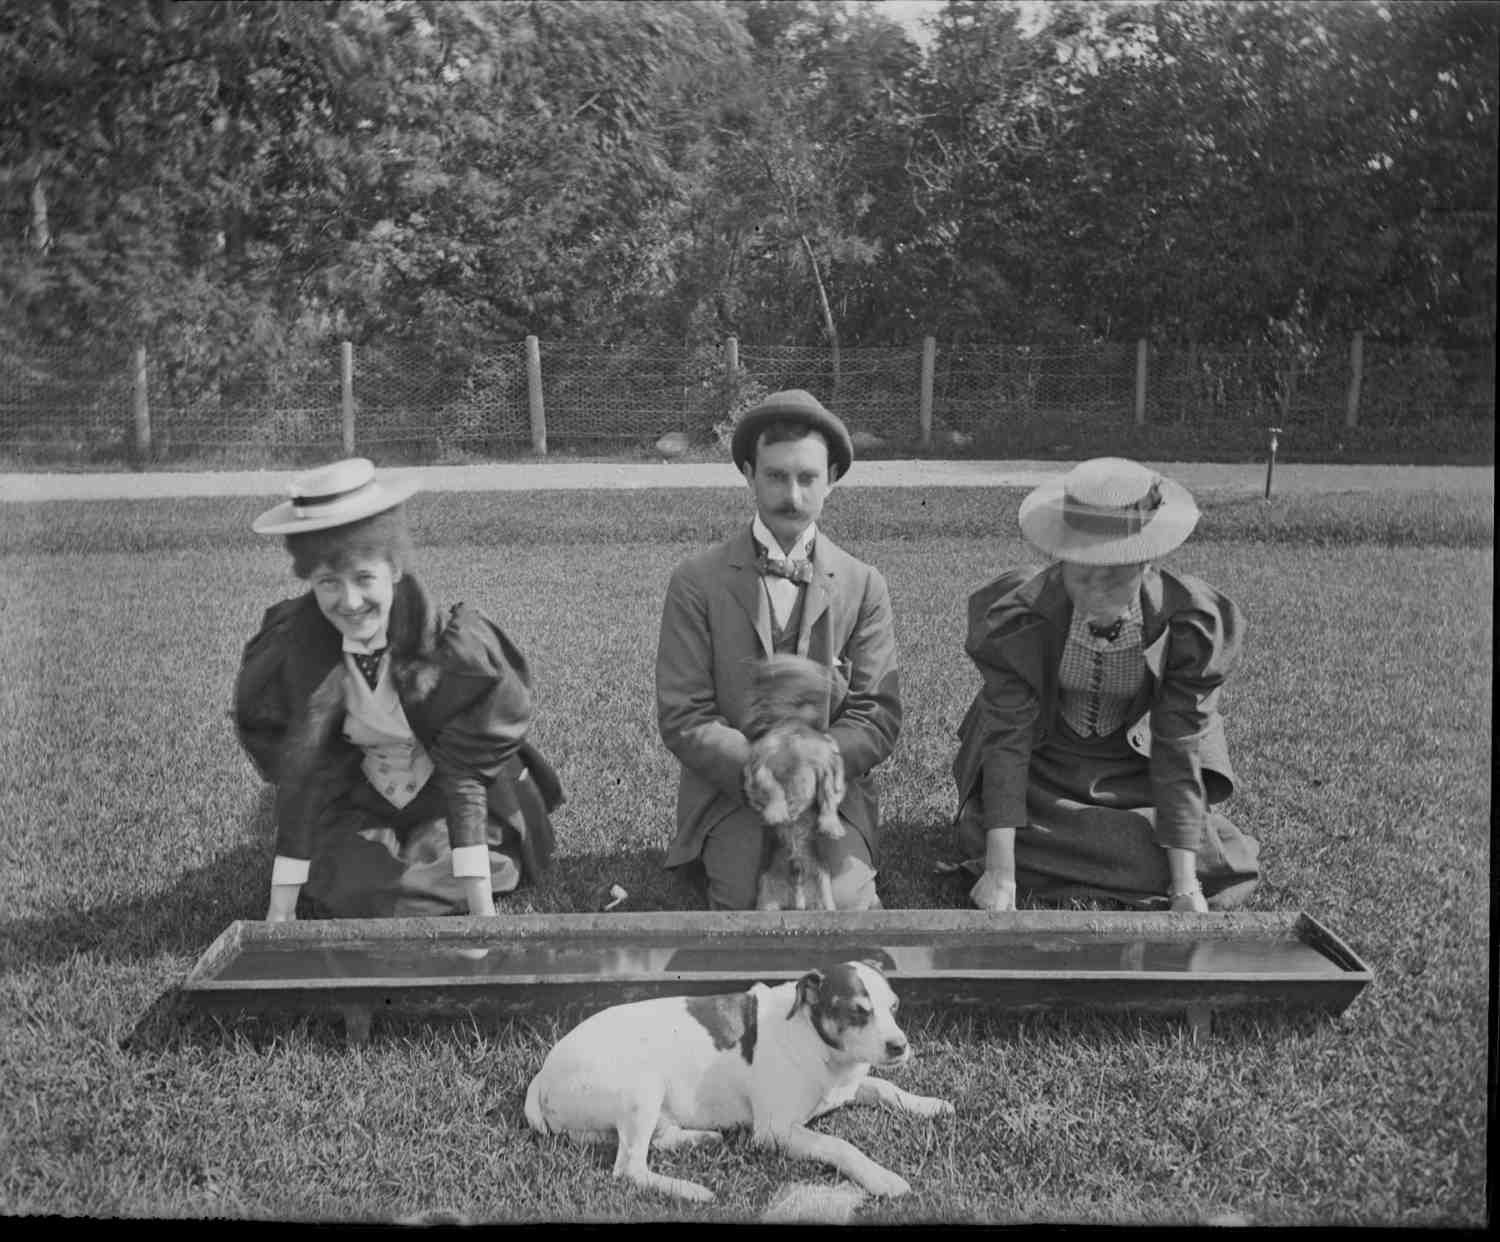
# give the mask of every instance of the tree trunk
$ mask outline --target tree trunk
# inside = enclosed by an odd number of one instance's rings
[[[38,172],[33,178],[30,193],[31,218],[30,231],[31,248],[39,254],[48,252],[52,244],[46,190],[42,173]]]
[[[838,332],[818,263],[810,242],[805,233],[799,236],[812,268],[824,321],[824,328],[832,350],[833,386],[832,401],[836,407],[839,400],[841,384],[841,365]]]
[[[1188,422],[1190,410],[1196,412],[1198,404],[1198,390],[1199,380],[1197,362],[1198,343],[1195,336],[1188,341],[1184,381],[1178,388],[1179,396],[1178,423],[1180,427]]]

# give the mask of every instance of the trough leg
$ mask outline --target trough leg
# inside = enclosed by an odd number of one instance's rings
[[[1186,1014],[1191,1039],[1194,1044],[1205,1043],[1212,1035],[1213,1011],[1207,1004],[1194,1004],[1187,1007]]]
[[[350,1044],[361,1045],[369,1041],[372,1022],[372,1012],[369,1005],[355,1002],[341,1002],[339,1008],[344,1024],[346,1039]]]

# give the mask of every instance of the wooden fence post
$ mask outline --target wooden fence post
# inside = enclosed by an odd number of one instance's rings
[[[1148,346],[1146,338],[1140,338],[1137,344],[1134,420],[1137,426],[1143,426],[1146,421],[1147,364]]]
[[[933,336],[925,336],[923,342],[919,406],[919,444],[924,450],[931,447],[933,412],[936,342]]]
[[[353,457],[355,450],[355,414],[353,384],[353,347],[350,341],[341,341],[341,403],[343,452],[346,457]]]
[[[137,462],[142,463],[150,459],[151,451],[151,432],[147,377],[147,351],[144,345],[137,347],[134,354],[133,383],[134,449]]]
[[[739,369],[738,346],[737,336],[731,335],[726,338],[724,344],[724,355],[726,374],[731,384],[732,384]]]
[[[542,388],[542,378],[539,341],[535,335],[529,335],[525,338],[529,410],[533,452],[540,456],[547,456],[547,447],[545,413]]]
[[[1363,331],[1356,331],[1352,338],[1350,352],[1350,378],[1346,403],[1345,424],[1347,428],[1357,428],[1364,365],[1363,358]]]

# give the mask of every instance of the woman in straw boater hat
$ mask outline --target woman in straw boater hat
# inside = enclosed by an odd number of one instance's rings
[[[535,878],[551,858],[553,838],[549,814],[563,800],[556,774],[526,738],[532,717],[529,669],[520,650],[479,610],[460,604],[444,616],[433,605],[411,570],[412,550],[403,505],[417,485],[379,480],[370,461],[350,458],[294,479],[290,498],[255,519],[255,532],[283,537],[295,573],[311,590],[272,606],[244,650],[234,694],[237,734],[260,774],[275,786],[276,854],[271,876],[268,920],[291,920],[299,907],[315,917],[396,917],[455,913],[494,914],[494,896]]]
[[[1022,534],[1053,563],[1008,571],[971,595],[966,650],[984,681],[960,726],[954,770],[959,802],[956,830],[966,869],[978,877],[969,894],[980,909],[1013,910],[1018,890],[1044,902],[1080,897],[1177,910],[1228,909],[1243,903],[1258,883],[1258,841],[1238,830],[1217,808],[1234,790],[1218,698],[1235,664],[1244,633],[1240,609],[1206,583],[1155,564],[1189,537],[1199,515],[1187,489],[1130,460],[1102,458],[1087,461],[1028,494],[1019,511]]]

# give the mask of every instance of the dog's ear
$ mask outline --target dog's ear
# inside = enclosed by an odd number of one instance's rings
[[[811,1008],[816,1004],[824,977],[823,971],[814,969],[798,980],[794,1002],[787,1018],[794,1017],[800,1008],[805,1005]]]

